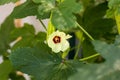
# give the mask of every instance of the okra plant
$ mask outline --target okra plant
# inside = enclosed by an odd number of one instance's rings
[[[0,26],[0,54],[3,58],[3,62],[0,65],[0,80],[28,80],[24,76],[24,74],[27,74],[31,80],[120,80],[120,34],[120,0],[27,0],[19,6],[15,6],[11,13],[4,21]],[[40,31],[36,33],[33,25],[26,23],[21,27],[16,26],[13,22],[17,19],[22,19],[29,16],[35,16],[40,22],[45,31]],[[4,5],[10,3],[15,3],[20,0],[0,0],[0,5]],[[44,19],[49,19],[47,27],[43,22]],[[15,43],[11,46],[10,45],[11,43]]]

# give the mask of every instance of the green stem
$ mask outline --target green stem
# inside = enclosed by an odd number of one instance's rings
[[[116,14],[115,13],[115,18],[117,26],[118,32],[119,35],[120,33],[120,15]]]
[[[76,52],[74,57],[74,61],[76,59],[79,53],[79,50],[81,46],[81,42],[79,42]]]
[[[47,31],[47,29],[45,25],[40,18],[39,20],[45,30]]]
[[[63,51],[62,58],[65,59],[67,58],[65,57],[67,57],[70,50],[70,48],[68,48],[64,53]]]
[[[94,38],[82,27],[76,22],[76,23],[81,30],[93,41],[94,41]],[[91,56],[80,59],[80,61],[84,61],[98,56],[100,55],[98,52],[97,54],[91,55]]]
[[[77,23],[78,27],[88,36],[91,40],[94,40],[94,38],[83,28]]]
[[[91,55],[91,56],[80,59],[80,61],[84,61],[98,56],[101,54],[96,53],[98,54]]]
[[[71,48],[70,51],[71,51],[77,48],[77,46],[75,46]]]

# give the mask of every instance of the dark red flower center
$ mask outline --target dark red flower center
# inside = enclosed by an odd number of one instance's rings
[[[56,44],[61,42],[61,37],[57,36],[56,35],[53,39],[53,42]]]

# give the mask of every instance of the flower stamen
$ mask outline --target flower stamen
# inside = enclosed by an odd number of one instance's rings
[[[56,44],[61,42],[61,37],[60,36],[56,36],[53,38],[53,42]]]

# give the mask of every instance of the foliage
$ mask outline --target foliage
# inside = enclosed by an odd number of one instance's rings
[[[59,4],[58,7],[55,8],[52,13],[52,19],[51,20],[54,26],[56,26],[56,28],[61,30],[65,30],[77,27],[75,20],[76,21],[75,15],[74,17],[73,12],[74,14],[80,12],[81,7],[82,6],[74,1],[76,0],[72,0],[68,1],[70,0],[65,0],[65,1]],[[69,14],[68,12],[69,10]]]
[[[32,48],[26,47],[17,49],[14,51],[13,52],[10,56],[10,60],[13,62],[14,66],[16,66],[17,69],[21,71],[29,74],[34,76],[36,80],[61,80],[61,77],[64,75],[66,75],[66,76],[62,78],[62,80],[66,80],[67,78],[73,70],[70,69],[72,66],[69,64],[65,62],[61,63],[62,61],[61,57],[56,54],[52,54],[51,51],[51,50],[48,46],[43,43],[39,43],[39,47],[35,48],[37,47]],[[23,57],[23,58],[21,61],[21,57]],[[17,63],[16,61],[17,59]]]
[[[35,15],[39,13],[37,12],[38,4],[34,4],[31,0],[26,0],[28,1],[24,3],[19,6],[17,6],[15,7],[13,12],[11,14],[13,18],[23,18],[29,16]]]
[[[4,23],[1,24],[0,29],[0,54],[2,54],[6,53],[7,49],[11,48],[10,47],[9,45],[12,40],[10,37],[10,34],[13,29],[14,29],[14,25],[13,18],[10,17],[12,16],[8,16],[4,22]]]
[[[12,70],[12,66],[10,62],[11,61],[5,60],[4,62],[0,64],[0,73],[1,71],[0,75],[0,79],[2,80],[6,80],[10,77],[8,76]]]
[[[100,54],[107,60],[103,63],[99,64],[83,64],[83,66],[81,66],[78,68],[78,72],[73,76],[69,78],[71,79],[68,80],[74,80],[79,78],[79,77],[83,80],[95,80],[93,79],[98,80],[110,80],[108,79],[113,80],[117,80],[119,77],[120,71],[119,73],[120,69],[120,63],[119,65],[120,60],[119,58],[120,54],[118,53],[120,53],[119,44],[120,46],[119,42],[120,44],[119,40],[120,36],[117,36],[115,42],[111,44],[108,44],[102,41],[97,41],[99,40],[93,41],[93,45],[95,46],[95,50]],[[114,58],[113,56],[114,54]],[[92,76],[91,74],[92,72]]]
[[[14,2],[14,3],[20,0],[0,0],[0,5],[2,5],[12,2]]]
[[[120,58],[119,60],[120,52],[120,9],[119,4],[120,6],[120,0],[25,0],[27,1],[18,6],[16,6],[12,12],[4,21],[0,26],[0,54],[3,58],[3,62],[0,65],[0,80],[9,80],[7,79],[16,80],[26,80],[23,74],[25,73],[33,80],[119,80],[120,78]],[[18,19],[24,18],[29,16],[35,16],[39,20],[46,31],[42,32],[43,31],[36,32],[33,25],[26,23],[21,27],[16,27],[13,20]],[[66,46],[65,44],[61,44],[64,46],[59,47],[61,45],[57,44],[63,39],[60,35],[62,34],[67,40],[71,34],[72,38],[65,41],[70,43],[69,47],[66,51],[54,52],[48,45],[48,40],[51,34],[56,31],[60,32],[61,34],[57,35],[51,39],[54,45],[57,45],[59,49]],[[0,6],[12,2],[14,3],[20,0],[0,0]],[[44,19],[49,19],[48,27],[46,27],[42,21]],[[73,59],[69,59],[69,56],[71,53],[73,50],[72,55]],[[76,43],[75,46],[72,46],[73,43]],[[71,40],[75,40],[73,38],[75,38],[76,42]],[[21,74],[16,73],[20,71]],[[70,35],[65,35],[69,33]],[[13,44],[12,46],[9,44]],[[51,46],[54,48],[55,46]]]

